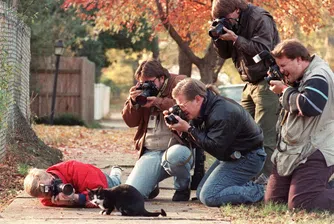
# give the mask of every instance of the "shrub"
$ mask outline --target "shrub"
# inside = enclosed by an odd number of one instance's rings
[[[66,113],[64,114],[58,115],[54,117],[53,125],[58,125],[73,126],[77,126],[75,125],[82,126],[86,126],[85,122],[76,115],[70,113]],[[50,117],[48,116],[41,116],[43,117],[38,117],[34,118],[34,122],[37,124],[50,124]]]

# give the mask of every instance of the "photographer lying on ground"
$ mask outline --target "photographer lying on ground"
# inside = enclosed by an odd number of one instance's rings
[[[54,165],[45,170],[34,168],[30,170],[24,181],[24,189],[30,196],[41,198],[41,203],[46,206],[64,206],[97,207],[89,202],[88,194],[86,188],[94,189],[100,186],[104,188],[110,188],[121,184],[121,168],[116,166],[111,169],[110,175],[107,175],[98,168],[92,165],[73,160],[62,162]]]
[[[264,147],[267,154],[267,159],[261,174],[256,182],[266,184],[268,178],[272,169],[272,165],[270,158],[275,148],[276,138],[275,125],[277,121],[277,113],[279,104],[277,95],[271,92],[268,83],[263,79],[267,74],[268,66],[264,63],[254,63],[252,57],[264,50],[272,50],[280,40],[276,25],[270,13],[259,7],[248,3],[244,0],[214,0],[212,3],[212,16],[214,20],[209,33],[213,40],[214,45],[220,57],[226,59],[231,58],[243,81],[246,82],[242,95],[241,104],[252,116],[263,131],[264,137]]]
[[[315,55],[311,56],[306,48],[297,40],[292,39],[284,41],[275,47],[272,54],[283,75],[285,84],[281,81],[274,80],[270,81],[271,89],[274,93],[281,94],[281,103],[283,107],[277,125],[279,135],[276,149],[272,157],[274,165],[273,171],[269,179],[265,197],[265,202],[270,201],[288,203],[289,209],[298,208],[303,208],[308,210],[317,209],[323,209],[334,210],[334,189],[328,189],[328,181],[334,171],[334,139],[332,135],[334,131],[334,75],[328,64],[319,57]]]
[[[178,122],[174,124],[168,125],[171,129],[184,133],[187,132],[191,136],[190,140],[194,147],[200,147],[217,159],[205,174],[197,189],[197,196],[202,203],[211,207],[218,207],[229,202],[233,204],[256,202],[262,200],[264,195],[264,186],[250,182],[261,170],[265,161],[266,157],[263,147],[263,135],[261,130],[247,111],[246,111],[236,102],[218,95],[213,86],[206,86],[201,82],[190,78],[179,82],[173,90],[172,94],[177,103],[184,113],[188,120],[191,120],[191,124],[175,115]],[[165,117],[168,117],[168,112],[164,111]]]
[[[137,132],[134,138],[135,142],[135,149],[139,151],[140,158],[136,163],[125,184],[133,185],[145,198],[151,199],[157,196],[159,192],[158,183],[167,177],[174,176],[174,186],[176,190],[172,199],[174,201],[188,201],[190,197],[190,172],[193,161],[192,153],[188,147],[179,144],[173,137],[173,135],[165,124],[162,112],[175,104],[175,102],[172,98],[171,93],[177,82],[178,82],[186,76],[170,74],[167,69],[163,68],[159,61],[152,59],[141,63],[135,74],[138,84],[130,89],[128,98],[122,111],[123,119],[129,127],[138,127]]]

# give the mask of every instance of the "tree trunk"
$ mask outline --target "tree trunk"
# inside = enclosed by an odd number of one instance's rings
[[[189,59],[187,55],[183,52],[181,48],[178,48],[179,53],[178,57],[179,69],[179,74],[182,74],[188,76],[186,77],[191,77],[192,67],[192,63]]]
[[[160,55],[159,46],[159,41],[158,37],[155,37],[152,41],[152,54],[154,55],[152,55],[154,59],[159,59],[159,53]]]
[[[218,74],[224,62],[223,60],[220,60],[220,65],[217,65],[218,55],[215,51],[213,47],[213,42],[210,43],[205,54],[204,58],[200,58],[194,54],[188,43],[182,39],[168,19],[159,0],[155,0],[159,14],[161,20],[166,30],[178,45],[179,49],[179,53],[181,50],[187,57],[189,61],[197,66],[200,72],[201,77],[201,81],[205,83],[214,83],[217,79]],[[182,63],[185,61],[179,61],[180,65],[178,66],[183,67]]]

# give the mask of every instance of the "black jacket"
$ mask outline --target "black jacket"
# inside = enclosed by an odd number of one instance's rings
[[[206,98],[202,105],[200,118],[191,121],[195,129],[191,132],[192,140],[195,144],[219,160],[224,161],[232,160],[230,156],[234,151],[240,151],[242,154],[254,150],[263,144],[263,135],[262,130],[255,122],[251,115],[237,103],[231,99],[216,95],[208,89]]]
[[[256,64],[253,59],[254,56],[264,50],[270,51],[278,44],[280,40],[276,25],[271,15],[262,8],[249,4],[247,9],[241,12],[238,29],[234,32],[239,36],[233,45],[233,41],[228,41],[218,40],[213,43],[220,56],[225,59],[232,58],[233,61],[243,81],[247,81],[252,83],[256,83],[262,80],[267,74],[269,64],[264,60]]]

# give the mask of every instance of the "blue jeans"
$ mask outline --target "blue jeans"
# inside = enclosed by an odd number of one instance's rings
[[[174,188],[177,190],[181,190],[188,189],[190,184],[190,171],[192,167],[193,161],[193,157],[191,151],[188,147],[182,145],[176,144],[164,151],[151,151],[147,150],[139,159],[136,163],[125,184],[133,185],[146,199],[152,191],[158,184],[161,181],[171,176],[175,177],[174,178]]]
[[[266,153],[262,147],[248,153],[237,160],[229,161],[222,161],[216,160],[206,173],[198,186],[196,194],[198,199],[207,206],[212,207],[218,207],[228,203],[235,204],[256,202],[262,200],[264,196],[264,186],[256,184],[250,181],[254,177],[260,172],[263,167],[266,157]]]
[[[108,174],[104,173],[106,177],[108,185],[108,188],[113,188],[111,187],[117,186],[121,184],[121,180],[116,176],[109,176]]]

